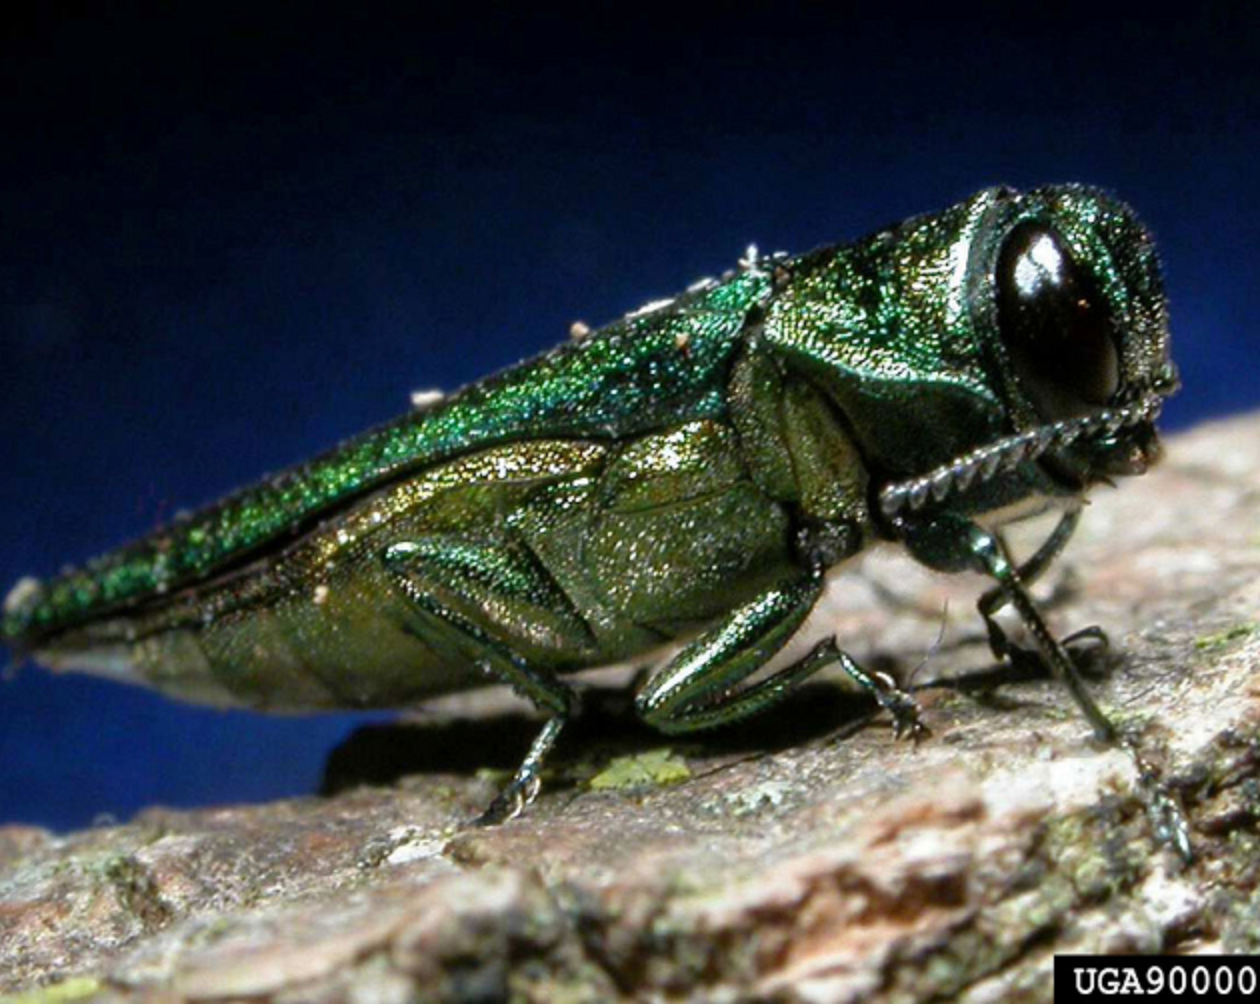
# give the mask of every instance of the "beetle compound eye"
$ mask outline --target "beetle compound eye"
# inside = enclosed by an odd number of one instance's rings
[[[1060,235],[1047,224],[1029,221],[1017,225],[1006,238],[999,254],[996,275],[999,330],[1014,366],[1016,377],[1044,420],[1057,420],[1087,412],[1108,402],[1119,386],[1119,360],[1109,312],[1091,276],[1074,262]]]

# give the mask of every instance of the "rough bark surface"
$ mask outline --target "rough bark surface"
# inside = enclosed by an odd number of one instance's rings
[[[1191,818],[1196,859],[1189,867],[1156,842],[1127,756],[1097,745],[1061,687],[995,668],[972,605],[981,583],[931,578],[898,558],[877,555],[843,575],[809,637],[831,630],[865,663],[909,677],[937,640],[949,597],[948,630],[915,681],[931,737],[917,746],[894,742],[887,722],[833,679],[812,686],[761,722],[679,743],[626,724],[624,690],[594,689],[585,721],[563,740],[542,797],[520,818],[493,830],[466,825],[527,745],[536,723],[503,693],[472,694],[407,723],[357,734],[329,762],[329,796],[181,813],[153,808],[130,823],[59,836],[33,828],[0,827],[0,990],[2,1002],[76,999],[194,1001],[631,1000],[1050,1000],[1054,952],[1260,950],[1260,414],[1201,427],[1171,440],[1167,462],[1148,476],[1096,494],[1077,539],[1039,588],[1058,631],[1104,624],[1113,643],[1094,694],[1142,743]]]

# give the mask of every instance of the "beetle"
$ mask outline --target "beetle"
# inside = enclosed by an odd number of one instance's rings
[[[944,211],[913,218],[849,244],[742,261],[740,268],[614,322],[415,410],[49,581],[22,580],[4,602],[2,638],[54,670],[79,670],[152,685],[180,699],[281,710],[394,707],[495,681],[506,682],[550,715],[518,770],[481,818],[492,824],[518,813],[538,792],[540,766],[577,705],[565,674],[682,643],[636,692],[637,713],[666,734],[709,729],[763,710],[822,667],[838,664],[890,713],[899,736],[923,732],[913,698],[885,675],[866,672],[829,637],[783,668],[766,666],[804,622],[833,570],[877,541],[896,541],[932,570],[984,572],[995,584],[978,605],[998,660],[1035,660],[1065,682],[1100,739],[1120,737],[1083,685],[1069,649],[1073,640],[1106,639],[1096,627],[1060,642],[1046,627],[1026,588],[1058,554],[1076,526],[1086,492],[1102,480],[1143,473],[1160,452],[1154,419],[1177,383],[1158,257],[1149,234],[1129,208],[1097,189],[1064,184],[1024,192],[991,187]],[[1054,508],[1061,513],[1057,527],[1026,564],[1016,565],[1000,534],[1005,522]],[[1020,615],[1033,646],[1016,646],[993,617],[1007,603]]]

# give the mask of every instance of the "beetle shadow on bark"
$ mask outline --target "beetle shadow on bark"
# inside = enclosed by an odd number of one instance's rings
[[[927,673],[919,683],[912,683],[910,689],[917,693],[935,689],[944,689],[982,699],[1001,686],[1015,686],[1054,681],[1054,675],[1039,655],[1029,648],[1021,648],[1018,657],[981,666],[972,666],[937,676]],[[1109,643],[1104,645],[1073,646],[1069,648],[1069,655],[1082,678],[1093,683],[1102,683],[1124,665],[1124,652],[1111,650]],[[977,634],[957,640],[950,648],[959,649],[983,646],[984,636]]]
[[[666,736],[643,723],[633,714],[633,693],[624,688],[584,688],[580,713],[570,722],[548,763],[551,789],[568,787],[577,765],[669,746],[689,756],[726,756],[765,753],[851,734],[879,712],[872,699],[824,682],[804,684],[771,710],[725,727],[693,734]],[[541,718],[524,713],[508,713],[489,717],[373,724],[358,728],[328,755],[319,794],[329,796],[362,785],[388,785],[409,774],[442,773],[473,774],[486,769],[510,772],[516,769],[540,729]]]

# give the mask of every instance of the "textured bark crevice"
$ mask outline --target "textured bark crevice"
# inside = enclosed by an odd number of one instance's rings
[[[1058,598],[1049,616],[1060,633],[1098,622],[1114,641],[1105,674],[1090,687],[1158,765],[1192,821],[1196,858],[1188,867],[1155,841],[1129,757],[1097,745],[1059,687],[994,668],[972,607],[979,583],[931,577],[898,558],[874,557],[845,578],[809,631],[837,630],[858,657],[907,676],[935,644],[947,600],[949,630],[915,683],[933,736],[917,746],[892,742],[888,725],[832,678],[756,723],[680,743],[626,723],[624,691],[602,690],[561,748],[542,798],[521,818],[489,831],[465,825],[494,793],[496,771],[527,743],[535,723],[501,692],[466,695],[399,727],[368,729],[332,756],[327,795],[263,805],[178,812],[152,808],[130,823],[57,836],[32,827],[0,827],[0,991],[36,1002],[45,986],[62,999],[309,1002],[513,999],[545,1001],[686,1000],[1050,1000],[1055,952],[1260,951],[1260,414],[1173,436],[1164,466],[1091,504],[1079,536],[1040,591]]]

